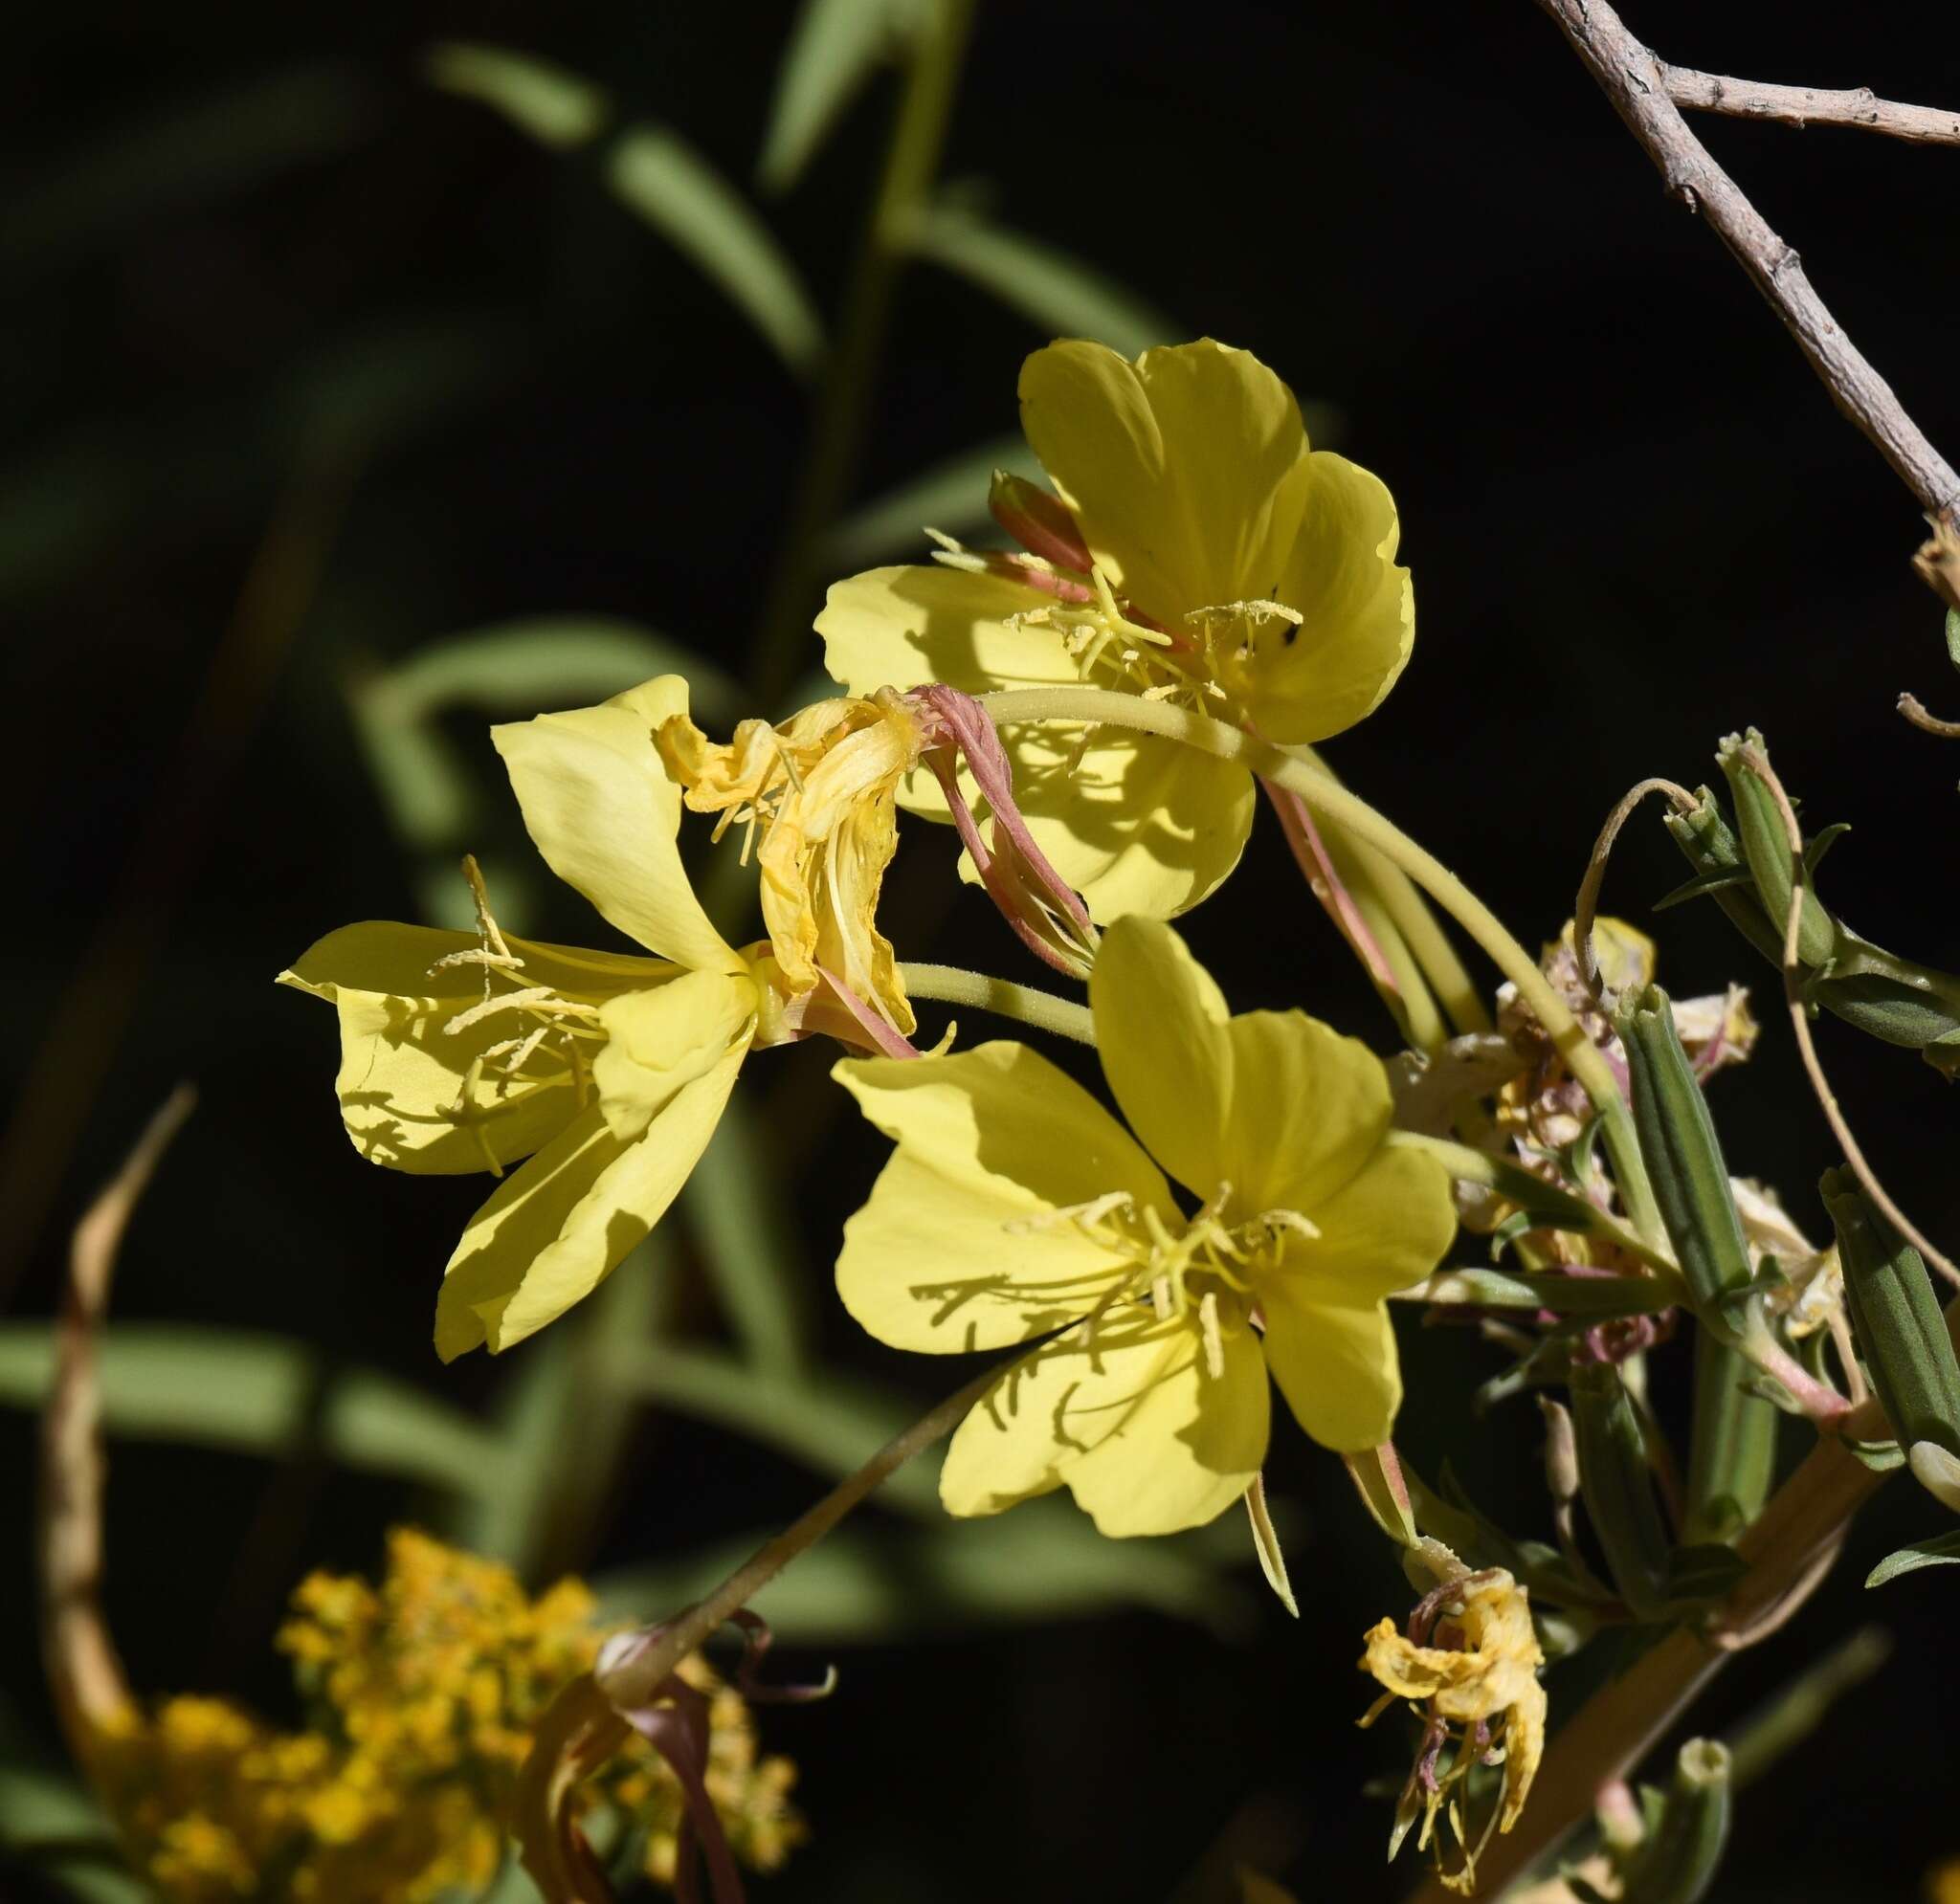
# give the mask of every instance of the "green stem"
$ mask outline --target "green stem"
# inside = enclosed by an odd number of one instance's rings
[[[909,997],[986,1010],[1038,1029],[1094,1047],[1096,1040],[1093,1018],[1089,1008],[1033,987],[954,966],[908,962],[899,964],[899,974]]]
[[[1363,903],[1363,887],[1369,888],[1459,1033],[1486,1032],[1493,1027],[1488,1007],[1418,889],[1402,869],[1379,852],[1336,829],[1357,863],[1356,899]],[[1339,778],[1312,747],[1302,745],[1286,750],[1339,786]]]
[[[1640,1235],[1658,1245],[1664,1236],[1626,1105],[1611,1068],[1535,961],[1490,910],[1442,863],[1367,803],[1282,750],[1199,713],[1128,694],[1080,686],[996,692],[980,698],[996,723],[1052,722],[1100,724],[1148,732],[1240,765],[1296,793],[1313,808],[1399,867],[1466,931],[1516,987],[1601,1116],[1602,1133],[1622,1197]]]
[[[902,100],[879,192],[848,287],[812,423],[810,447],[792,501],[785,543],[762,621],[750,677],[766,704],[783,693],[796,676],[799,645],[810,630],[810,602],[820,541],[835,520],[856,475],[865,436],[870,396],[886,333],[898,274],[937,173],[970,23],[973,0],[928,0],[921,9]]]
[[[949,1432],[1000,1377],[1000,1366],[988,1369],[902,1431],[781,1534],[773,1538],[700,1603],[667,1625],[658,1641],[602,1679],[602,1691],[616,1710],[626,1711],[645,1704],[688,1655],[694,1652],[779,1573],[839,1523],[901,1466]]]

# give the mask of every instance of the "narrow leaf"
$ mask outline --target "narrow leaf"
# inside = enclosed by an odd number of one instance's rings
[[[1882,1585],[1905,1574],[1927,1567],[1949,1564],[1960,1564],[1960,1531],[1911,1544],[1889,1555],[1871,1571],[1864,1583],[1867,1589]]]
[[[1056,247],[996,225],[968,207],[942,204],[924,213],[912,234],[912,250],[992,295],[1032,321],[1044,334],[1082,337],[1102,343],[1129,357],[1181,334],[1169,318],[1111,277]]]
[[[1286,1610],[1296,1619],[1300,1616],[1297,1600],[1291,1586],[1282,1548],[1267,1501],[1262,1473],[1256,1475],[1245,1496],[1257,1554],[1266,1581]]]
[[[765,190],[780,193],[793,185],[812,157],[879,64],[896,49],[916,8],[903,0],[805,0],[783,56],[757,176]]]
[[[670,129],[641,124],[621,135],[607,163],[607,177],[617,197],[691,258],[763,335],[790,368],[800,373],[811,369],[822,351],[820,321],[793,267],[747,202],[690,145]]]
[[[611,115],[611,102],[602,89],[564,69],[533,55],[481,43],[448,42],[435,45],[427,55],[424,72],[435,88],[486,104],[543,145],[568,150],[588,143],[601,131]]]
[[[156,1324],[119,1324],[104,1330],[100,1368],[105,1425],[112,1432],[215,1446],[276,1458],[288,1454],[307,1430],[316,1384],[328,1383],[320,1429],[325,1451],[345,1465],[472,1493],[498,1486],[498,1448],[492,1436],[474,1419],[393,1378],[369,1370],[327,1371],[304,1343],[275,1336]],[[45,1396],[54,1361],[53,1331],[43,1323],[0,1325],[0,1405],[36,1409]]]
[[[696,1229],[707,1267],[746,1357],[760,1375],[794,1380],[806,1362],[810,1307],[794,1234],[764,1172],[765,1140],[752,1114],[739,1097],[731,1098],[715,1134],[681,1192],[682,1203]]]

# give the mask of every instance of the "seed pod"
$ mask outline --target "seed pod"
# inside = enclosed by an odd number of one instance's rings
[[[1825,1171],[1818,1186],[1837,1231],[1848,1309],[1879,1398],[1901,1446],[1928,1442],[1960,1456],[1960,1365],[1920,1252],[1902,1241],[1869,1203],[1848,1171]]]
[[[1574,1435],[1584,1502],[1615,1587],[1637,1620],[1658,1619],[1666,1593],[1670,1543],[1650,1471],[1642,1430],[1617,1367],[1611,1363],[1577,1363],[1570,1377]]]
[[[1698,1904],[1708,1893],[1726,1848],[1730,1817],[1730,1754],[1721,1742],[1699,1738],[1682,1746],[1657,1829],[1630,1863],[1621,1895],[1624,1904]]]
[[[1754,1520],[1766,1502],[1774,1477],[1778,1411],[1772,1404],[1743,1386],[1758,1370],[1738,1348],[1705,1329],[1698,1331],[1695,1348],[1695,1388],[1682,1539],[1687,1543],[1730,1542]]]
[[[1697,1308],[1704,1309],[1748,1287],[1751,1279],[1749,1260],[1727,1173],[1706,1102],[1679,1039],[1667,995],[1651,985],[1621,1007],[1615,1021],[1631,1073],[1633,1116],[1639,1148],[1675,1256]]]

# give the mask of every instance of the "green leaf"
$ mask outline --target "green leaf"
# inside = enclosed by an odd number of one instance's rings
[[[1025,1503],[1009,1516],[979,1521],[944,1520],[932,1529],[894,1530],[854,1521],[808,1551],[762,1590],[753,1604],[783,1642],[799,1646],[842,1645],[963,1634],[979,1627],[1078,1617],[1138,1605],[1226,1633],[1242,1630],[1253,1618],[1250,1596],[1215,1572],[1219,1556],[1247,1554],[1246,1533],[1235,1516],[1200,1533],[1143,1542],[1107,1540],[1070,1503]],[[775,1530],[762,1529],[752,1537],[673,1562],[620,1571],[595,1581],[603,1616],[654,1620],[699,1599],[745,1560]]]
[[[390,720],[420,720],[457,706],[497,714],[527,714],[600,700],[659,674],[683,673],[690,682],[690,700],[698,715],[712,721],[731,720],[743,703],[739,686],[713,664],[663,634],[628,621],[599,616],[550,616],[523,619],[445,637],[414,653],[366,687],[365,692]]]
[[[930,467],[859,508],[827,533],[824,545],[827,562],[840,568],[859,567],[893,553],[915,553],[923,549],[924,528],[930,526],[960,539],[991,525],[987,499],[991,478],[997,468],[1040,481],[1041,469],[1018,435],[995,438]]]
[[[1658,1312],[1670,1306],[1669,1293],[1654,1278],[1607,1275],[1577,1277],[1551,1273],[1512,1273],[1481,1268],[1442,1270],[1420,1283],[1392,1293],[1392,1299],[1438,1304],[1549,1311],[1560,1314],[1611,1317]]]
[[[1960,609],[1949,609],[1947,612],[1944,627],[1945,642],[1951,661],[1956,668],[1960,668]]]
[[[764,1377],[793,1381],[806,1363],[810,1317],[809,1284],[802,1271],[795,1234],[785,1219],[785,1206],[764,1174],[765,1135],[740,1095],[730,1099],[714,1135],[680,1194],[699,1239],[705,1263],[747,1362]]]
[[[778,193],[790,188],[877,67],[899,48],[919,11],[917,0],[804,0],[781,63],[757,180],[766,190]]]
[[[1926,1567],[1949,1564],[1960,1564],[1960,1531],[1908,1545],[1890,1554],[1871,1571],[1864,1583],[1867,1589],[1881,1586],[1904,1575]]]
[[[434,87],[489,106],[540,144],[557,149],[576,148],[597,136],[611,116],[611,101],[603,89],[546,60],[493,45],[468,42],[444,42],[432,48],[425,60],[425,74]]]
[[[1029,319],[1046,335],[1080,337],[1101,342],[1128,357],[1175,339],[1182,332],[1169,318],[1109,277],[1055,247],[991,222],[969,207],[943,202],[923,214],[911,235],[911,250],[990,293]]]
[[[305,1343],[280,1337],[165,1324],[123,1323],[107,1327],[101,1339],[100,1378],[105,1425],[113,1431],[140,1438],[172,1439],[279,1458],[301,1444],[315,1417],[316,1389],[324,1383],[317,1430],[324,1451],[345,1465],[472,1494],[497,1487],[500,1450],[493,1436],[473,1418],[403,1382],[369,1369],[328,1369]],[[0,1405],[37,1409],[46,1395],[54,1365],[54,1331],[44,1323],[0,1324]]]
[[[824,347],[820,321],[795,270],[748,203],[680,135],[665,127],[638,125],[622,134],[606,162],[607,180],[617,196],[695,262],[768,341],[790,368],[801,374],[813,368]]]

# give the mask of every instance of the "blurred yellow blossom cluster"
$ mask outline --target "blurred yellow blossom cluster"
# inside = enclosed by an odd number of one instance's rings
[[[507,1804],[530,1742],[530,1726],[560,1686],[590,1666],[602,1637],[590,1589],[571,1579],[530,1600],[509,1569],[403,1528],[390,1534],[387,1573],[380,1584],[318,1572],[299,1587],[278,1646],[293,1661],[309,1726],[285,1734],[225,1700],[177,1696],[148,1714],[131,1707],[97,1730],[95,1777],[140,1869],[173,1904],[286,1898],[339,1904],[418,1904],[453,1889],[482,1891],[505,1860]],[[787,1799],[795,1770],[784,1758],[760,1756],[746,1702],[696,1659],[681,1673],[712,1701],[706,1784],[735,1853],[760,1871],[778,1866],[805,1830]],[[585,1789],[589,1825],[643,1834],[645,1872],[671,1883],[684,1802],[678,1781],[651,1746],[637,1739]]]

